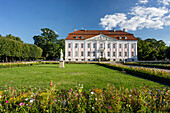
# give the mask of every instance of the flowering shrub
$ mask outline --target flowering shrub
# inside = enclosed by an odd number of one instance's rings
[[[39,62],[34,62],[28,63],[30,62],[26,63],[4,63],[0,64],[0,68],[5,68],[18,67],[30,66],[39,64]]]
[[[130,67],[125,65],[117,64],[104,64],[100,63],[99,65],[105,66],[111,68],[116,69],[122,71],[126,71],[128,73],[134,74],[140,76],[150,79],[165,83],[170,85],[170,74],[167,72],[155,69],[152,69],[140,67]]]
[[[121,87],[117,89],[113,86],[109,86],[108,84],[106,89],[99,89],[95,88],[88,91],[87,92],[83,91],[83,85],[78,85],[75,89],[65,90],[66,89],[61,90],[57,90],[54,85],[50,82],[50,88],[43,90],[39,88],[33,88],[25,89],[24,87],[21,89],[16,88],[12,87],[3,86],[0,92],[0,112],[170,112],[170,108],[169,104],[170,100],[170,90],[168,90],[165,86],[164,88],[159,90],[157,89],[151,89],[147,86],[142,86],[139,88],[129,89]]]

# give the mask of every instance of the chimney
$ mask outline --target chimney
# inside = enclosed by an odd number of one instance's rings
[[[74,31],[76,31],[76,28],[74,28]]]
[[[117,31],[115,30],[117,29],[113,28],[113,32]]]
[[[125,32],[126,29],[124,27],[123,31]]]
[[[86,28],[84,28],[84,31],[86,31]]]

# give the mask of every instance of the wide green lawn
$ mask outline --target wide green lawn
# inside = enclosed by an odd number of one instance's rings
[[[58,64],[44,64],[40,65],[35,65],[31,67],[26,67],[6,68],[0,69],[0,87],[4,86],[6,83],[8,86],[21,87],[36,87],[45,88],[49,87],[49,84],[51,80],[55,84],[58,89],[68,89],[73,88],[77,85],[79,84],[83,84],[86,91],[90,88],[94,88],[95,86],[98,88],[105,88],[108,82],[111,85],[115,85],[115,87],[120,87],[118,86],[130,88],[137,87],[141,86],[143,83],[149,86],[150,87],[160,88],[165,87],[170,88],[170,87],[151,81],[134,76],[120,72],[116,70],[114,70],[94,64],[67,64],[66,63],[65,68],[58,68]]]

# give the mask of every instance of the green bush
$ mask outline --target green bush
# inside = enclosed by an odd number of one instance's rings
[[[18,67],[30,66],[39,64],[39,62],[33,62],[31,63],[2,63],[0,64],[0,68],[5,68]]]

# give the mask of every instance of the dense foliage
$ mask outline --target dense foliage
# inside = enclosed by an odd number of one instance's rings
[[[42,30],[41,28],[41,33],[42,31],[41,35],[35,36],[33,37],[34,41],[34,44],[43,49],[43,53],[42,56],[47,59],[60,58],[60,50],[63,49],[63,54],[65,50],[64,51],[65,44],[64,46],[65,42],[63,39],[59,40],[57,40],[57,38],[59,35],[57,34],[52,30],[48,28],[43,28]]]
[[[168,47],[166,51],[166,56],[169,60],[170,58],[170,47]]]
[[[42,49],[36,46],[37,45],[23,43],[20,39],[16,38],[18,40],[7,38],[9,37],[0,37],[0,61],[6,62],[13,61],[30,60],[34,60],[40,57],[41,57],[42,53]]]
[[[56,89],[55,84],[54,86],[52,82],[50,84],[51,87],[47,89],[33,88],[25,89],[24,86],[21,88],[9,87],[6,85],[1,87],[0,94],[0,112],[33,112],[31,113],[40,112],[51,112],[49,113],[56,112],[99,112],[170,112],[169,100],[170,94],[170,90],[168,90],[165,86],[161,89],[151,89],[147,86],[144,85],[139,88],[133,87],[135,88],[131,89],[121,87],[117,89],[113,86],[109,86],[109,84],[108,84],[106,89],[102,89],[95,88],[88,91],[87,92],[83,91],[83,85],[80,85],[76,86],[75,91],[74,89],[66,90],[65,89],[61,90]]]
[[[138,60],[164,60],[166,56],[166,49],[167,49],[166,45],[164,41],[160,40],[157,41],[156,39],[151,39],[149,38],[145,40],[142,40],[142,39],[138,37],[137,40],[138,38],[138,48],[137,46],[138,52]]]
[[[167,72],[156,69],[142,68],[144,67],[139,68],[141,67],[131,67],[119,64],[104,64],[100,63],[99,65],[105,66],[110,68],[115,69],[122,71],[124,71],[128,73],[143,77],[149,79],[159,82],[170,85],[170,74]]]

